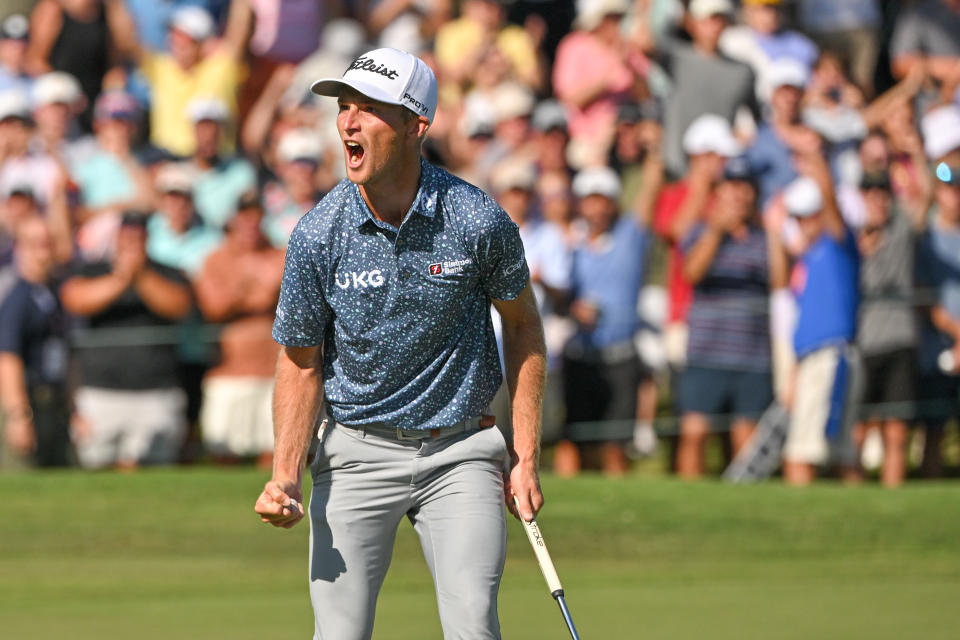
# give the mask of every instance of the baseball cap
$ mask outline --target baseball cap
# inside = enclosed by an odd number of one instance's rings
[[[494,89],[492,103],[496,122],[502,122],[513,118],[529,116],[533,113],[536,100],[534,94],[527,88],[515,82],[506,82],[500,84]]]
[[[532,191],[536,183],[536,171],[532,163],[527,161],[514,159],[501,163],[493,170],[490,180],[490,184],[494,193],[503,193],[512,189],[522,189],[526,191]]]
[[[121,226],[128,226],[132,227],[145,228],[147,223],[148,214],[142,211],[134,210],[128,210],[123,212],[120,222]]]
[[[0,25],[0,39],[6,39],[27,41],[29,38],[29,21],[23,14],[11,14],[4,19]]]
[[[791,216],[802,218],[809,217],[819,212],[823,207],[823,195],[818,185],[813,179],[806,176],[801,176],[793,181],[785,188],[783,193],[784,205]]]
[[[645,121],[660,121],[662,111],[659,103],[654,97],[640,102],[627,102],[620,105],[617,115],[617,122],[622,123],[637,123]]]
[[[934,160],[944,156],[954,150],[960,148],[960,107],[950,104],[935,108],[924,115],[921,121],[921,129],[924,140],[924,148],[928,158]]]
[[[437,102],[437,81],[433,72],[425,62],[407,52],[391,48],[380,48],[365,53],[352,62],[340,79],[325,78],[312,83],[311,91],[319,95],[337,97],[344,86],[349,87],[370,98],[384,103],[403,106],[432,122],[436,112]]]
[[[52,104],[64,104],[71,105],[78,101],[82,95],[82,91],[78,81],[69,73],[58,71],[53,71],[40,76],[33,85],[32,94],[34,108]]]
[[[225,102],[217,97],[207,96],[209,97],[197,97],[190,101],[187,106],[187,113],[188,117],[194,124],[206,120],[210,120],[222,123],[226,122],[229,117],[229,111]]]
[[[806,87],[809,76],[808,68],[803,63],[793,58],[785,57],[774,60],[768,71],[766,79],[771,90],[784,86],[789,86],[798,88],[802,90]]]
[[[26,95],[21,91],[17,89],[9,89],[4,91],[0,92],[0,121],[12,118],[23,120],[29,119],[30,113],[30,105]]]
[[[734,12],[734,7],[730,0],[691,0],[688,10],[692,17],[699,19],[717,15],[731,16]]]
[[[554,100],[546,100],[539,102],[533,111],[531,122],[534,129],[542,132],[546,132],[555,129],[560,129],[566,131],[568,127],[568,121],[565,108],[558,102]]]
[[[756,176],[747,158],[741,154],[737,156],[727,159],[724,166],[723,178],[727,181],[742,181],[755,183]]]
[[[704,114],[695,119],[685,131],[682,141],[682,146],[687,155],[696,155],[713,152],[728,158],[740,155],[742,148],[738,141],[734,138],[731,126],[727,120],[715,114]]]
[[[179,8],[172,15],[169,22],[169,27],[182,32],[195,41],[202,41],[212,36],[214,32],[214,22],[212,16],[203,8],[191,5]]]
[[[616,199],[620,196],[621,183],[619,177],[615,171],[608,167],[588,167],[577,173],[572,182],[572,191],[576,197],[583,198],[592,195],[601,195],[611,199]]]
[[[318,163],[323,151],[323,146],[319,137],[313,130],[304,128],[296,128],[285,132],[278,143],[277,152],[278,159],[283,162],[294,162],[298,160],[306,160],[311,162]]]
[[[139,106],[135,98],[131,95],[121,90],[109,90],[99,95],[95,103],[94,112],[95,119],[134,119],[139,111]]]
[[[859,184],[860,190],[881,189],[887,191],[891,191],[891,183],[889,174],[885,169],[878,171],[865,172],[861,177]]]
[[[603,18],[609,15],[624,15],[629,12],[630,6],[628,0],[577,0],[576,6],[577,14],[574,23],[575,28],[587,31],[593,30],[602,22]]]
[[[194,172],[184,165],[180,163],[168,163],[157,172],[156,183],[157,190],[163,193],[179,193],[188,195],[192,195],[194,183]]]

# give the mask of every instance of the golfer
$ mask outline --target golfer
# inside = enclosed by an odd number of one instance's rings
[[[317,81],[311,90],[339,101],[338,129],[343,145],[347,177],[302,218],[290,238],[273,335],[282,346],[274,394],[275,461],[273,475],[254,507],[263,521],[283,528],[301,520],[301,470],[318,421],[325,417],[312,467],[310,589],[315,616],[315,639],[351,640],[371,637],[377,596],[389,564],[397,528],[404,515],[413,523],[434,580],[445,638],[500,638],[496,599],[505,559],[506,527],[504,508],[517,495],[520,516],[529,521],[543,504],[538,475],[540,414],[545,362],[543,335],[517,227],[487,194],[421,159],[421,146],[436,111],[437,87],[433,72],[416,57],[396,49],[376,49],[357,58],[341,78]],[[501,382],[501,369],[489,313],[491,301],[503,318],[506,373],[512,400],[513,438],[509,446],[486,411]]]

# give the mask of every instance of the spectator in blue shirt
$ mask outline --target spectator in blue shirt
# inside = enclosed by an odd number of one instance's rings
[[[637,390],[641,377],[640,363],[633,338],[639,327],[638,298],[645,274],[648,241],[646,212],[621,215],[617,204],[621,187],[618,175],[607,166],[581,170],[571,185],[587,230],[585,236],[574,250],[570,282],[571,298],[570,313],[577,326],[564,351],[564,381],[567,416],[567,438],[557,447],[555,469],[563,475],[574,475],[580,467],[580,444],[590,441],[603,441],[603,468],[607,474],[623,474],[628,467],[623,442],[631,438],[637,407]]]
[[[677,471],[683,477],[697,477],[704,472],[704,443],[711,430],[711,421],[718,414],[732,414],[730,433],[734,455],[749,440],[759,416],[772,400],[770,321],[768,303],[769,289],[784,287],[786,280],[786,259],[775,233],[767,234],[760,223],[756,205],[756,189],[745,158],[728,160],[723,179],[718,186],[711,217],[689,234],[684,243],[684,275],[694,288],[693,301],[688,317],[689,337],[686,368],[682,374],[679,394],[684,412],[677,458]]]
[[[859,297],[859,254],[855,238],[845,224],[837,206],[827,164],[819,153],[801,156],[797,167],[808,173],[787,186],[783,197],[786,210],[797,222],[805,248],[793,272],[791,285],[797,298],[798,315],[794,338],[797,363],[791,396],[791,419],[784,451],[784,479],[789,485],[808,485],[815,477],[817,467],[833,459],[849,469],[853,463],[851,432],[854,415],[851,399],[856,388],[859,366],[852,345],[856,333]]]

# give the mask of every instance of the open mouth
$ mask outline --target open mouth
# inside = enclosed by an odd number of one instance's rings
[[[364,155],[364,149],[360,144],[354,141],[345,141],[345,145],[347,154],[347,163],[350,168],[356,168],[360,166]]]

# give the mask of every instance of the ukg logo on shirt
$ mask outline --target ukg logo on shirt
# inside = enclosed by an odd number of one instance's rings
[[[354,271],[348,272],[338,273],[335,278],[336,285],[342,289],[352,288],[356,289],[372,287],[377,288],[384,284],[384,278],[381,270],[377,269],[369,271],[364,270],[358,273]]]

